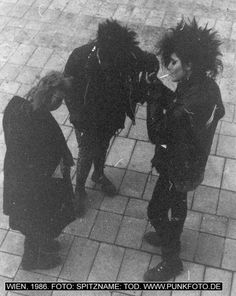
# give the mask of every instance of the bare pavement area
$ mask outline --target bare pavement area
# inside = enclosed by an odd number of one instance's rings
[[[236,295],[236,108],[236,0],[5,0],[0,0],[0,120],[2,120],[4,108],[14,94],[23,95],[29,90],[38,78],[50,70],[62,70],[71,51],[95,37],[98,23],[112,17],[129,26],[137,32],[141,47],[152,52],[160,35],[166,28],[176,24],[182,15],[192,18],[194,15],[202,25],[207,23],[218,30],[223,41],[222,49],[223,53],[224,72],[218,79],[227,113],[218,126],[208,163],[204,181],[195,192],[190,192],[188,198],[188,213],[182,238],[182,248],[181,257],[184,262],[184,272],[173,280],[178,281],[223,281],[223,291],[120,291],[26,291],[8,292],[4,291],[4,282],[9,281],[78,281],[142,281],[143,272],[160,261],[160,249],[152,247],[142,241],[143,234],[151,227],[147,219],[146,208],[158,175],[148,176],[154,148],[147,138],[145,106],[138,106],[135,126],[127,119],[125,128],[111,143],[106,163],[106,172],[119,189],[119,195],[113,198],[106,197],[89,179],[87,185],[91,208],[84,219],[78,219],[68,226],[60,237],[62,248],[63,265],[47,271],[37,270],[30,272],[25,271],[20,267],[24,239],[23,235],[9,229],[7,216],[2,214],[2,201],[0,203],[0,296],[33,295],[71,296],[75,295],[88,296],[123,296],[127,295],[198,296],[216,295],[231,296]],[[69,121],[67,108],[63,105],[54,114],[63,131],[75,159],[77,158],[77,144],[74,131]],[[4,138],[1,124],[0,129],[0,198],[2,199],[3,165],[5,150]],[[75,183],[75,168],[71,175]]]

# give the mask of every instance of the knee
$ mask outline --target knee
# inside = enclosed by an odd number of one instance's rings
[[[83,151],[84,152],[79,152],[78,157],[77,166],[83,164],[90,163],[93,159],[93,157],[91,153]]]
[[[147,214],[148,218],[150,221],[154,219],[156,215],[155,211],[151,203],[149,203],[147,209]]]
[[[173,232],[177,237],[182,233],[185,220],[185,217],[179,217],[174,216],[172,217],[171,218],[169,222],[169,228],[172,229]]]
[[[175,219],[176,217],[176,219],[181,221],[185,221],[187,214],[187,200],[185,199],[183,200],[179,203],[178,208],[174,216]]]
[[[150,203],[148,206],[147,211],[147,215],[150,222],[153,227],[157,227],[161,225],[164,221],[163,217],[162,216],[157,208],[153,207],[154,206]]]
[[[85,143],[81,145],[80,145],[78,149],[78,157],[84,159],[90,159],[90,158],[92,159],[96,153],[96,149],[94,145],[90,145],[90,144]]]

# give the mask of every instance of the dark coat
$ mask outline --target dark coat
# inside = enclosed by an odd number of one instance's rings
[[[61,204],[62,184],[56,185],[56,180],[51,177],[57,167],[62,159],[69,166],[73,165],[73,158],[68,148],[64,137],[62,131],[50,112],[43,112],[39,110],[33,111],[29,102],[22,98],[14,96],[5,109],[3,120],[3,128],[5,136],[6,148],[7,148],[4,163],[4,179],[3,208],[4,214],[9,215],[9,219],[10,227],[20,231],[25,234],[29,234],[36,231],[47,232],[51,235],[58,235],[67,222],[72,221],[72,216],[66,221],[61,221],[58,226],[52,221],[54,216],[59,214]],[[68,194],[68,204],[72,205],[71,201],[72,195]],[[71,188],[67,179],[68,189]],[[58,201],[55,198],[57,195]]]
[[[156,146],[155,156],[153,160],[153,164],[159,172],[168,174],[171,181],[178,187],[185,191],[193,189],[202,181],[208,157],[210,153],[214,135],[219,119],[223,117],[225,112],[219,88],[215,81],[209,78],[202,79],[192,78],[189,80],[178,84],[176,91],[173,92],[162,84],[153,89],[153,96],[156,92],[156,100],[150,100],[147,110],[148,117],[147,120],[147,125],[150,139]]]
[[[124,127],[124,122],[127,114],[133,121],[134,119],[135,109],[137,101],[139,101],[138,91],[134,89],[135,87],[134,74],[132,78],[132,88],[126,76],[115,70],[108,75],[104,75],[99,65],[95,47],[96,43],[92,42],[75,49],[69,57],[65,67],[64,73],[68,76],[74,76],[73,89],[66,100],[66,104],[70,113],[70,119],[74,126],[79,130],[87,130],[108,131],[114,133],[119,129]],[[142,55],[142,51],[137,47],[137,55]]]

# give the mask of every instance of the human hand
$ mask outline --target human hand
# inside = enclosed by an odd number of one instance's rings
[[[71,167],[69,165],[65,164],[66,163],[62,160],[60,163],[60,166],[61,172],[64,178],[65,177],[70,177],[70,173]]]

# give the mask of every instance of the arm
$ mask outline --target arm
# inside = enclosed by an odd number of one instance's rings
[[[64,151],[62,160],[60,164],[61,170],[64,178],[70,178],[70,170],[73,165],[74,167],[74,162],[73,157],[70,150],[69,149],[65,141],[64,147]]]
[[[167,121],[166,112],[169,107],[170,103],[173,102],[175,95],[171,90],[164,85],[162,83],[160,80],[155,80],[154,82],[149,84],[149,90],[147,100],[147,129],[149,138],[152,143],[157,145],[166,144],[166,137],[167,131],[166,132],[167,125]]]
[[[84,95],[86,90],[87,82],[86,64],[90,48],[86,45],[81,47],[74,50],[70,56],[66,64],[64,72],[65,76],[73,76],[73,82],[72,86],[71,91],[65,98],[65,102],[70,114],[70,121],[77,129],[82,130],[88,120],[86,117],[85,110],[86,107],[84,103]]]
[[[65,101],[67,107],[70,113],[70,115],[74,113],[78,107],[76,106],[78,105],[77,98],[77,89],[81,79],[81,72],[80,74],[81,68],[81,62],[79,58],[79,54],[78,49],[75,49],[71,54],[69,57],[64,70],[64,75],[69,77],[73,76],[73,81],[70,93],[66,96]]]

